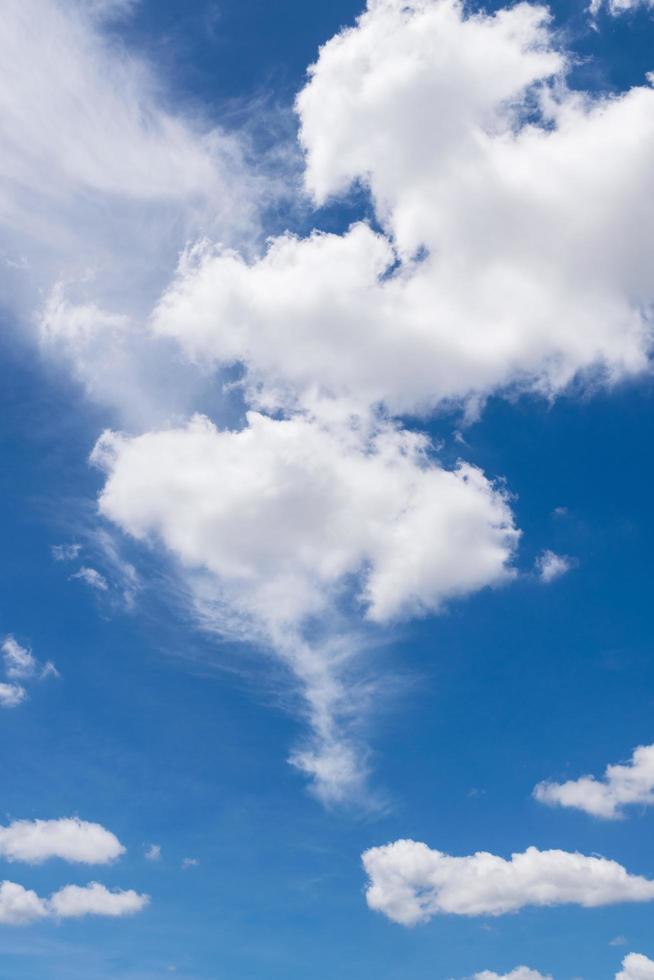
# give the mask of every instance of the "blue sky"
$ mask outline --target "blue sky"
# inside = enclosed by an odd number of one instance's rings
[[[650,370],[652,189],[652,8],[560,4],[546,23],[530,7],[462,9],[443,0],[369,3],[334,2],[9,0],[0,27],[6,77],[0,108],[1,407],[0,593],[2,794],[0,877],[35,895],[19,916],[0,891],[0,977],[8,980],[303,979],[645,980],[654,976],[652,818],[654,763],[629,764],[636,747],[652,747],[651,509],[653,398]],[[55,896],[79,885],[75,911]],[[629,769],[606,783],[605,767],[623,762]],[[326,50],[309,80],[320,46],[355,24]],[[93,906],[89,882],[103,886],[101,905]],[[533,797],[547,781],[553,806]],[[526,851],[521,871],[503,863]],[[483,851],[473,880],[466,862]]]

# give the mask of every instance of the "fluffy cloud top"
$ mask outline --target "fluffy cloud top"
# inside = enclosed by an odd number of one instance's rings
[[[654,299],[649,271],[654,209],[643,203],[654,199],[654,90],[642,86],[610,100],[567,92],[564,82],[568,61],[558,48],[544,8],[523,3],[496,13],[467,15],[455,0],[374,0],[355,26],[325,44],[297,103],[307,164],[306,185],[319,203],[358,180],[369,186],[384,235],[361,223],[342,235],[283,236],[273,240],[267,253],[252,264],[234,252],[201,247],[188,254],[153,316],[156,334],[175,337],[196,361],[245,364],[252,394],[262,405],[311,405],[331,396],[359,405],[384,403],[391,412],[422,412],[446,400],[475,403],[493,391],[519,388],[554,394],[588,371],[609,381],[645,369],[650,347],[649,309]]]
[[[56,820],[19,820],[0,828],[0,856],[6,860],[39,864],[52,858],[58,858],[70,862],[88,864],[106,864],[121,856],[126,851],[115,835],[97,823],[89,823],[76,818],[65,818]]]
[[[131,890],[108,890],[104,885],[94,882],[84,887],[73,885],[66,886],[51,896],[48,905],[50,914],[57,918],[78,918],[90,915],[117,917],[135,914],[145,908],[149,901],[149,897]]]
[[[629,764],[608,765],[602,781],[590,775],[562,783],[542,782],[535,787],[534,796],[538,801],[553,806],[557,805],[579,809],[594,816],[607,819],[616,819],[623,815],[623,811],[626,806],[637,804],[647,806],[654,804],[654,745],[636,747]]]
[[[347,576],[360,576],[359,598],[371,619],[380,623],[402,615],[438,608],[445,599],[505,580],[517,535],[506,499],[475,467],[463,465],[448,471],[428,456],[428,442],[421,436],[387,425],[369,435],[347,426],[327,427],[301,416],[281,421],[250,412],[247,426],[239,431],[222,431],[205,418],[197,417],[184,427],[129,438],[107,432],[98,444],[93,458],[107,469],[108,478],[100,499],[100,512],[139,539],[154,534],[189,568],[206,568],[220,581],[232,604],[270,624],[292,625],[321,610],[326,592],[342,584]]]
[[[624,960],[622,965],[623,969],[616,976],[616,980],[654,980],[654,961],[641,954],[631,953]]]
[[[540,851],[534,847],[513,855],[509,861],[484,851],[465,857],[453,857],[431,849],[425,844],[408,840],[401,840],[363,853],[363,863],[370,880],[366,895],[369,907],[406,926],[424,922],[438,914],[475,915],[499,915],[530,906],[550,906],[574,903],[587,908],[623,902],[654,901],[654,881],[628,874],[624,867],[611,860],[558,850]]]
[[[25,925],[41,919],[50,918],[56,919],[77,918],[90,915],[117,917],[133,914],[142,910],[149,903],[149,896],[140,894],[133,891],[109,890],[104,886],[97,883],[92,883],[85,887],[69,885],[56,892],[48,899],[41,898],[33,891],[11,881],[0,882],[0,925]]]

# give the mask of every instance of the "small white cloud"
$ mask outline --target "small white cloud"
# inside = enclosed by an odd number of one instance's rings
[[[548,805],[575,808],[597,817],[608,819],[616,819],[623,815],[623,808],[630,805],[654,806],[654,744],[636,748],[629,763],[607,766],[603,780],[597,780],[593,775],[585,775],[576,780],[559,783],[545,781],[536,786],[533,793],[535,800]]]
[[[150,844],[146,850],[145,855],[146,860],[156,862],[160,860],[162,855],[161,852],[161,846],[157,844]]]
[[[52,555],[55,561],[71,561],[77,559],[81,550],[81,545],[77,544],[64,544],[60,545],[54,545],[51,550]]]
[[[552,980],[551,975],[544,975],[537,971],[524,966],[520,966],[506,974],[501,975],[491,971],[485,971],[475,974],[472,980]]]
[[[198,859],[187,857],[183,859],[181,866],[183,870],[191,868],[198,867],[200,863]]]
[[[540,579],[544,583],[548,583],[568,572],[573,565],[568,557],[559,555],[547,548],[538,558],[536,562],[536,569]]]
[[[68,885],[51,896],[48,905],[50,914],[57,918],[76,918],[92,915],[119,917],[135,914],[143,909],[149,902],[149,896],[130,890],[108,890],[104,885],[93,882],[86,886]]]
[[[29,649],[18,643],[13,636],[9,635],[4,639],[0,648],[3,656],[6,675],[12,679],[26,679],[31,677],[36,673],[38,662],[34,657]]]
[[[105,592],[108,591],[108,584],[105,578],[102,574],[92,567],[82,566],[78,571],[70,577],[73,579],[78,579],[83,581],[90,587],[96,590]]]
[[[143,909],[149,903],[149,896],[139,894],[134,891],[109,890],[104,886],[97,883],[92,883],[85,887],[69,885],[56,892],[48,899],[41,898],[33,891],[25,889],[22,885],[7,880],[0,884],[0,925],[25,925],[46,918],[63,919],[94,915],[115,917],[133,914]]]
[[[25,700],[27,695],[25,690],[22,686],[15,684],[9,684],[0,682],[0,707],[7,708],[13,708],[18,706]]]
[[[121,856],[126,851],[116,836],[99,824],[86,822],[76,817],[53,820],[19,820],[0,828],[0,857],[11,862],[39,864],[54,857],[73,863],[94,864],[106,864]]]
[[[609,943],[609,946],[615,947],[622,946],[626,945],[627,941],[625,937],[621,935],[614,937]]]
[[[622,967],[622,971],[616,975],[616,980],[654,980],[654,961],[641,954],[631,953],[623,960]]]
[[[26,700],[27,693],[23,685],[15,682],[37,679],[43,680],[51,676],[59,678],[59,673],[51,660],[42,665],[33,655],[30,649],[18,643],[13,636],[7,635],[0,645],[0,650],[4,663],[5,673],[12,683],[0,683],[0,707],[14,708]]]
[[[487,915],[494,916],[517,911],[528,906],[552,906],[566,904],[594,907],[618,903],[654,900],[654,881],[630,874],[618,863],[601,857],[557,850],[540,851],[534,847],[512,855],[509,861],[484,851],[463,857],[453,857],[411,840],[400,840],[393,843],[366,851],[361,858],[369,878],[366,898],[370,908],[381,912],[393,921],[409,927],[427,921],[435,915],[450,914],[469,916]]]

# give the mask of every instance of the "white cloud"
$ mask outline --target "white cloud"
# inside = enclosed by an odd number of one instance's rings
[[[540,580],[546,584],[560,577],[568,572],[571,567],[571,562],[568,557],[559,555],[547,548],[538,558],[536,562],[536,567]]]
[[[161,860],[161,846],[156,844],[152,844],[147,847],[145,854],[145,858],[149,861],[156,862]]]
[[[138,893],[132,890],[108,890],[104,885],[94,882],[84,887],[73,885],[66,886],[50,897],[49,904],[50,915],[57,918],[77,918],[89,915],[120,917],[134,914],[143,910],[149,902],[149,896]]]
[[[57,669],[51,661],[42,664],[34,657],[30,649],[21,645],[13,636],[7,635],[0,645],[6,676],[10,679],[11,683],[0,682],[0,707],[11,708],[16,707],[25,701],[27,697],[27,692],[24,686],[16,681],[43,680],[51,676],[60,677]]]
[[[81,545],[76,543],[69,544],[54,545],[51,550],[54,561],[70,561],[74,560],[79,556],[81,549]]]
[[[624,960],[622,964],[623,970],[616,975],[616,980],[654,980],[654,961],[641,954],[631,953]]]
[[[198,859],[187,857],[183,859],[181,867],[185,870],[192,868],[198,867],[200,863]]]
[[[187,240],[209,234],[227,242],[247,243],[258,235],[258,202],[278,192],[256,176],[245,160],[245,141],[202,116],[198,106],[184,107],[144,58],[123,43],[116,31],[107,31],[105,22],[129,11],[129,0],[4,0],[0,25],[0,46],[4,83],[0,98],[0,287],[5,305],[10,305],[24,329],[39,328],[44,351],[82,384],[91,398],[127,419],[150,424],[188,404],[196,377],[180,370],[177,386],[167,384],[175,369],[174,351],[150,342],[145,353],[141,318],[169,277]]]
[[[479,470],[463,463],[448,471],[432,458],[425,438],[384,423],[369,429],[338,423],[327,425],[301,415],[281,421],[250,412],[245,429],[222,432],[205,418],[195,417],[188,425],[132,438],[105,432],[92,457],[108,472],[99,511],[137,539],[161,541],[188,572],[208,575],[211,610],[221,630],[263,643],[283,658],[303,687],[318,745],[294,755],[294,763],[312,773],[321,791],[337,796],[360,778],[352,748],[336,731],[356,709],[344,680],[355,640],[332,632],[325,641],[307,641],[304,630],[353,602],[371,623],[383,624],[403,616],[438,610],[445,601],[507,580],[518,536],[504,492],[491,484]]]
[[[39,663],[33,656],[30,650],[18,643],[10,634],[4,639],[0,648],[3,656],[6,675],[12,679],[24,679],[32,677],[36,673]]]
[[[22,703],[26,698],[27,694],[25,690],[22,686],[15,684],[9,684],[0,682],[0,707],[7,708],[11,708],[16,707]]]
[[[552,980],[551,974],[546,975],[521,965],[507,974],[500,975],[491,971],[485,971],[475,974],[472,980]]]
[[[623,815],[623,809],[628,805],[654,806],[654,745],[636,747],[629,763],[608,766],[601,781],[590,775],[562,783],[542,782],[535,787],[533,796],[540,802],[547,804],[580,809],[594,816],[609,819],[616,819]]]
[[[47,916],[48,912],[47,903],[33,891],[29,890],[18,884],[8,881],[2,881],[0,885],[0,925],[20,925],[27,924]]]
[[[97,823],[85,822],[76,817],[53,820],[17,820],[6,826],[0,826],[0,857],[11,862],[19,861],[37,865],[52,858],[59,858],[68,862],[88,864],[106,864],[121,856],[126,851],[115,835]]]
[[[83,581],[90,587],[98,591],[108,591],[108,585],[104,576],[94,568],[86,566],[82,566],[78,571],[71,576],[72,579],[78,579]]]
[[[654,91],[646,85],[610,99],[568,92],[563,82],[569,63],[549,25],[545,8],[522,3],[493,15],[466,15],[454,0],[373,0],[355,28],[342,32],[325,45],[298,102],[308,188],[319,203],[358,180],[369,186],[385,235],[359,223],[342,235],[313,233],[309,238],[278,237],[260,260],[249,263],[233,251],[203,247],[189,252],[154,315],[156,335],[174,336],[193,358],[208,363],[244,363],[252,397],[264,405],[317,405],[329,395],[359,406],[383,402],[392,413],[426,411],[443,401],[462,400],[473,406],[491,392],[518,388],[554,395],[582,374],[612,380],[645,370],[650,344],[649,309],[654,299],[649,271],[654,215],[641,207],[654,193]]]
[[[149,902],[149,896],[136,893],[132,890],[109,890],[99,883],[92,883],[85,887],[69,885],[56,892],[48,899],[41,898],[36,893],[10,881],[0,882],[0,925],[26,925],[45,918],[59,919],[76,918],[91,915],[118,917],[134,914],[142,910]]]
[[[654,901],[654,881],[630,874],[618,863],[604,858],[557,850],[540,851],[532,846],[523,853],[513,854],[510,861],[484,851],[465,857],[453,857],[411,840],[400,840],[391,844],[370,849],[361,857],[370,881],[365,895],[370,908],[381,912],[393,921],[408,926],[427,921],[435,915],[452,914],[469,916],[488,915],[495,916],[516,911],[527,906],[551,906],[574,903],[587,908],[625,902]]]

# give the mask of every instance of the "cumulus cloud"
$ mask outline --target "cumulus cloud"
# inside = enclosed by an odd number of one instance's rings
[[[89,915],[119,917],[133,914],[142,910],[149,903],[149,896],[140,894],[132,890],[109,890],[104,886],[97,883],[92,883],[85,887],[69,885],[56,892],[49,898],[41,898],[33,891],[11,881],[0,882],[0,925],[26,925],[45,918],[60,919],[77,918]]]
[[[318,745],[317,750],[296,754],[294,762],[313,773],[318,785],[337,794],[358,775],[351,751],[338,737],[335,724],[353,708],[339,672],[347,666],[347,653],[331,637],[320,647],[306,641],[303,629],[348,601],[372,623],[384,624],[403,616],[438,610],[446,600],[507,580],[518,536],[505,494],[474,467],[462,463],[448,471],[431,456],[426,438],[386,423],[369,430],[343,424],[326,425],[304,415],[278,420],[252,411],[243,430],[220,430],[206,418],[196,417],[184,427],[130,437],[105,432],[92,458],[108,472],[100,500],[100,512],[137,539],[162,541],[187,571],[208,573],[220,628],[267,644],[279,654],[302,683]]]
[[[569,62],[550,28],[546,8],[522,3],[491,15],[466,13],[455,0],[373,0],[355,25],[325,44],[297,103],[306,158],[306,187],[319,204],[358,181],[369,187],[383,234],[359,223],[342,235],[283,236],[273,240],[267,253],[253,263],[226,249],[196,248],[183,259],[178,276],[154,312],[154,332],[176,338],[192,358],[211,363],[244,363],[254,398],[266,405],[311,404],[331,395],[359,404],[384,403],[391,412],[423,412],[446,400],[476,404],[492,391],[526,389],[552,395],[589,372],[608,381],[645,370],[650,344],[649,310],[653,300],[647,255],[654,216],[641,204],[652,197],[654,91],[647,85],[610,99],[568,92],[564,82]]]
[[[649,806],[654,804],[654,745],[637,747],[628,763],[607,766],[603,779],[599,780],[589,774],[578,779],[559,783],[545,781],[536,786],[533,795],[538,801],[551,806],[561,806],[579,809],[594,816],[606,819],[615,819],[623,816],[624,808],[631,805]]]
[[[21,862],[39,864],[54,857],[73,863],[94,864],[106,864],[121,856],[126,851],[115,835],[99,824],[83,821],[76,817],[51,820],[17,820],[6,826],[0,826],[0,857],[11,862]]]
[[[510,972],[511,973],[501,975],[491,971],[485,971],[475,974],[472,980],[552,980],[551,974],[545,975],[524,966],[520,966]]]
[[[464,857],[453,857],[411,840],[400,840],[393,843],[366,851],[361,858],[370,881],[365,896],[370,908],[381,912],[393,921],[409,927],[427,921],[435,915],[448,914],[471,916],[486,915],[495,916],[517,911],[528,906],[551,906],[574,903],[588,908],[624,902],[654,901],[654,882],[629,873],[620,864],[604,858],[557,850],[540,851],[534,847],[512,855],[509,860],[483,851]]]
[[[57,918],[78,918],[90,915],[120,917],[134,914],[143,910],[149,902],[149,896],[137,893],[133,890],[110,890],[101,884],[94,882],[84,887],[73,885],[66,886],[51,896],[48,905],[50,914]]]
[[[569,558],[557,554],[547,548],[538,558],[536,562],[536,570],[541,581],[546,584],[560,577],[568,572],[571,567],[571,562]]]
[[[631,953],[624,960],[622,964],[623,969],[616,975],[616,980],[654,980],[654,961],[641,954]]]

